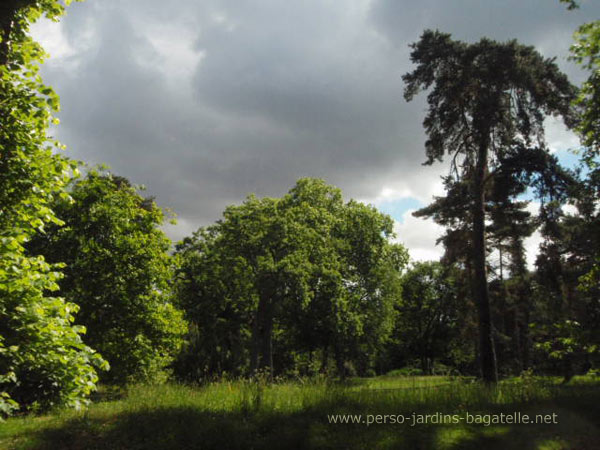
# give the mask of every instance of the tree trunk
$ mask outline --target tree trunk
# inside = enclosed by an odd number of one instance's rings
[[[325,345],[322,350],[322,358],[320,372],[324,374],[327,374],[328,370],[329,352],[329,345]]]
[[[529,310],[525,310],[523,315],[524,315],[523,323],[522,323],[520,336],[522,340],[521,345],[522,352],[521,354],[523,371],[529,369],[530,363],[530,357],[529,352],[530,348],[529,327],[530,317]]]
[[[564,377],[561,383],[562,384],[566,384],[572,379],[575,374],[573,364],[573,360],[571,356],[569,355],[568,354],[563,362],[563,377]]]
[[[262,339],[261,360],[259,368],[267,371],[269,379],[272,379],[273,375],[272,335],[273,323],[273,318],[269,310],[267,310],[265,316],[262,329],[261,331],[262,335]]]
[[[511,358],[515,363],[517,369],[519,373],[523,371],[522,362],[522,350],[521,346],[522,342],[521,335],[520,316],[518,306],[514,305],[516,306],[512,306],[511,315],[511,327],[510,331],[512,352],[511,350]]]
[[[422,355],[421,360],[421,368],[423,375],[432,375],[432,371],[431,360],[428,356],[424,355]]]
[[[269,374],[272,378],[273,370],[272,347],[272,339],[273,317],[271,309],[271,300],[261,295],[256,312],[253,327],[252,343],[251,366],[251,374],[255,374],[257,370],[266,368],[269,372]]]
[[[489,295],[487,280],[486,265],[485,222],[485,179],[487,168],[487,162],[488,152],[487,143],[482,143],[479,148],[475,172],[473,188],[474,197],[473,208],[473,234],[474,294],[478,309],[479,326],[480,362],[482,379],[487,383],[497,383],[497,371],[492,329]]]
[[[344,365],[344,359],[343,354],[337,341],[334,345],[334,356],[338,373],[338,374],[342,380],[346,379],[346,371]]]
[[[254,315],[254,320],[252,326],[252,344],[250,366],[250,371],[251,375],[255,374],[258,368],[260,343],[259,340],[260,339],[259,334],[258,327],[259,329],[258,321],[259,323],[258,314],[258,308]]]

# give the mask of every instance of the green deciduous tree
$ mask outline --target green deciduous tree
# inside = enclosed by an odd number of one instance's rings
[[[327,370],[327,355],[333,355],[339,375],[348,375],[351,367],[361,374],[377,370],[376,364],[393,328],[395,316],[394,307],[401,298],[401,283],[400,276],[408,261],[407,251],[402,245],[389,243],[393,224],[389,217],[382,214],[373,207],[351,200],[337,210],[335,221],[329,235],[333,263],[328,264],[326,273],[319,272],[312,278],[311,290],[314,294],[308,307],[297,303],[288,310],[288,328],[296,333],[296,347],[310,352],[320,351],[322,358],[322,371]]]
[[[458,290],[456,284],[456,276],[460,273],[452,266],[445,267],[438,262],[417,262],[407,271],[402,280],[403,289],[402,294],[402,300],[397,304],[398,314],[395,326],[394,336],[396,341],[394,346],[400,354],[404,355],[405,361],[414,358],[419,360],[424,374],[432,374],[434,360],[446,357],[459,335],[460,330],[464,325],[461,319],[461,309],[463,305],[458,296]]]
[[[485,217],[486,187],[492,173],[500,167],[506,154],[516,148],[544,152],[543,121],[547,114],[562,115],[568,125],[573,124],[570,104],[576,91],[551,59],[545,59],[531,47],[521,45],[514,41],[500,43],[486,39],[470,44],[452,40],[449,34],[427,30],[412,47],[411,59],[417,66],[415,70],[402,76],[406,84],[405,97],[409,101],[422,89],[432,88],[428,96],[429,109],[424,124],[428,137],[426,144],[427,164],[442,160],[446,153],[452,156],[452,174],[458,180],[467,180],[467,201],[470,206],[470,219],[473,271],[473,291],[478,310],[479,322],[481,372],[485,382],[497,381],[497,372],[487,278]]]
[[[249,347],[253,306],[256,302],[250,268],[244,258],[237,255],[221,244],[222,239],[217,226],[199,229],[191,237],[187,237],[176,246],[176,254],[180,262],[177,269],[175,283],[178,304],[182,307],[189,322],[189,330],[186,343],[175,365],[175,372],[178,378],[194,381],[225,375],[241,376],[248,371]]]
[[[393,303],[399,295],[399,274],[407,259],[405,249],[387,242],[392,230],[392,220],[372,208],[355,202],[343,203],[340,190],[319,180],[306,178],[298,181],[288,194],[278,199],[249,196],[242,205],[228,207],[217,224],[199,232],[178,247],[182,262],[178,280],[180,301],[185,307],[189,320],[197,326],[199,373],[229,369],[233,362],[248,361],[245,365],[250,373],[263,368],[270,373],[282,358],[274,358],[274,348],[286,349],[286,353],[320,350],[326,355],[330,349],[343,373],[345,361],[373,350],[390,332]],[[211,349],[211,345],[219,346],[220,354]]]
[[[543,356],[550,357],[550,361],[544,361],[549,369],[559,372],[568,380],[577,373],[587,371],[599,354],[600,334],[596,326],[600,318],[600,305],[598,301],[600,289],[596,281],[582,287],[582,282],[593,272],[600,247],[600,223],[597,207],[597,193],[598,185],[592,182],[593,178],[587,178],[570,190],[570,200],[576,207],[574,214],[564,214],[556,203],[546,206],[545,222],[542,232],[544,239],[537,261],[536,288],[537,305],[535,333],[536,346]]]
[[[59,105],[58,97],[51,88],[43,84],[38,73],[39,65],[46,55],[43,50],[28,34],[29,26],[42,15],[56,21],[63,12],[63,5],[55,0],[4,0],[0,5],[0,415],[12,411],[18,405],[44,407],[57,404],[79,406],[95,387],[97,376],[94,367],[106,367],[106,362],[81,340],[86,328],[72,324],[78,305],[50,295],[58,289],[57,282],[60,278],[59,266],[48,265],[42,257],[24,252],[26,242],[49,225],[61,223],[51,208],[54,199],[64,194],[63,190],[75,165],[53,151],[60,145],[47,135],[47,130]]]
[[[581,109],[581,120],[577,128],[586,149],[584,154],[589,165],[595,166],[594,158],[600,154],[600,20],[581,25],[575,33],[575,42],[571,47],[571,59],[577,62],[591,74],[581,87],[576,103]]]
[[[581,152],[583,180],[570,193],[571,201],[576,207],[575,214],[565,215],[557,208],[548,208],[544,230],[545,241],[537,264],[537,295],[545,300],[538,302],[543,307],[535,328],[536,346],[549,361],[549,366],[563,374],[566,383],[574,374],[587,371],[592,365],[597,364],[600,346],[600,335],[597,324],[600,319],[600,305],[598,301],[600,290],[600,227],[600,212],[598,208],[600,196],[600,168],[598,162],[600,151],[600,21],[596,20],[579,27],[574,36],[575,42],[571,47],[571,58],[589,72],[589,76],[583,83],[574,103],[580,115],[580,120],[576,128],[583,145]],[[568,2],[571,10],[579,6],[576,2]]]
[[[104,378],[108,381],[119,383],[141,380],[159,381],[165,378],[167,368],[181,347],[185,326],[181,312],[173,305],[171,291],[172,259],[169,254],[170,242],[161,229],[165,215],[152,199],[142,197],[136,188],[123,178],[92,170],[86,177],[71,184],[69,190],[72,199],[58,199],[51,205],[65,225],[61,227],[51,227],[28,244],[31,252],[43,254],[48,261],[66,263],[65,276],[60,283],[60,294],[80,305],[78,321],[87,327],[87,342],[102,353],[112,367]]]
[[[593,214],[600,198],[600,165],[598,159],[600,155],[600,20],[581,25],[575,33],[575,42],[571,47],[572,59],[578,63],[589,72],[589,76],[582,86],[576,103],[581,109],[581,121],[577,128],[579,134],[584,145],[583,160],[587,167],[588,198],[594,206],[590,211],[589,206],[587,215]],[[600,289],[600,257],[596,248],[596,264],[582,278],[582,289]],[[596,222],[599,215],[596,210],[595,215]]]

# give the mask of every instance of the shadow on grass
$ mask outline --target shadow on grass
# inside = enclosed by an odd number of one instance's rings
[[[293,413],[260,410],[256,412],[210,412],[197,407],[165,407],[148,410],[122,411],[117,414],[88,414],[62,422],[58,426],[28,432],[28,436],[13,436],[13,448],[24,448],[36,450],[79,450],[130,449],[134,450],[209,449],[367,449],[403,448],[410,449],[560,449],[565,448],[588,449],[598,448],[600,408],[599,395],[571,398],[567,396],[547,402],[530,405],[511,405],[495,406],[479,414],[510,413],[517,411],[532,414],[558,413],[559,424],[513,425],[495,425],[490,426],[458,424],[439,425],[381,424],[334,424],[328,422],[328,414],[346,413],[351,414],[379,414],[377,403],[366,406],[342,400],[338,403],[322,402]],[[389,403],[380,410],[389,411]]]
[[[60,428],[41,430],[26,447],[13,447],[41,450],[149,449],[157,450],[186,449],[270,449],[337,448],[382,448],[376,444],[383,430],[362,426],[357,434],[358,426],[330,425],[322,418],[315,417],[314,413],[274,414],[210,413],[191,408],[172,408],[119,414],[116,420],[110,418],[103,420],[83,417],[65,422]],[[396,447],[401,441],[387,433],[385,439],[391,448]]]

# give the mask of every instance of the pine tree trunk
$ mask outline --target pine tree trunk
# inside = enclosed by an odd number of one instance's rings
[[[497,383],[497,371],[492,329],[490,305],[486,268],[485,221],[485,191],[484,187],[487,165],[488,149],[486,144],[482,143],[479,148],[473,188],[474,197],[473,208],[473,234],[474,294],[478,309],[480,350],[480,361],[482,378],[487,383]]]
[[[529,327],[530,319],[530,315],[528,310],[524,312],[524,318],[522,326],[521,334],[522,344],[521,342],[522,354],[521,354],[523,370],[529,369],[530,363],[530,353],[529,355],[530,348]]]

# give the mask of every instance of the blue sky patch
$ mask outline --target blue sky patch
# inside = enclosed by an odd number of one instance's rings
[[[424,204],[415,198],[411,197],[405,197],[398,199],[392,200],[388,200],[375,205],[380,211],[391,216],[395,220],[398,222],[403,223],[403,215],[409,210],[415,210],[420,208],[424,206]]]

